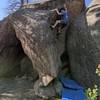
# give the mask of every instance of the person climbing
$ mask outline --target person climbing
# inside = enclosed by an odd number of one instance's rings
[[[64,7],[59,10],[60,9],[54,9],[50,11],[56,11],[58,15],[59,17],[60,15],[60,19],[58,21],[57,19],[55,23],[53,23],[55,24],[50,26],[54,29],[58,24],[61,24],[65,26],[67,25],[69,20],[68,11],[66,5],[64,3]]]

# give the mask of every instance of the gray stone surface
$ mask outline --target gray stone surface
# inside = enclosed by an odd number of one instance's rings
[[[21,60],[21,64],[20,67],[21,65],[20,71],[21,69],[21,76],[25,76],[27,79],[30,78],[31,78],[32,81],[36,81],[38,78],[38,73],[33,67],[31,60],[26,56]]]
[[[13,22],[13,26],[16,32],[17,37],[21,42],[23,49],[25,53],[30,59],[32,62],[34,68],[38,71],[39,75],[39,81],[42,82],[42,77],[46,75],[50,75],[51,77],[56,78],[60,69],[61,65],[60,56],[63,52],[64,51],[65,37],[65,33],[60,34],[58,39],[56,35],[57,33],[52,30],[51,30],[49,22],[48,24],[49,13],[51,13],[46,10],[38,10],[34,11],[31,9],[23,9],[19,11],[12,15],[11,19]],[[37,85],[40,83],[36,84]],[[36,88],[35,90],[37,90]]]
[[[34,95],[33,86],[33,82],[30,80],[26,80],[26,78],[17,78],[13,80],[6,79],[8,80],[0,80],[0,100],[44,100]]]
[[[73,78],[77,81],[82,85],[85,87],[92,88],[96,83],[98,86],[100,91],[100,77],[95,74],[97,73],[95,73],[97,65],[99,65],[100,63],[100,0],[93,0],[92,4],[91,4],[89,9],[80,16],[77,19],[72,25],[67,33],[68,33],[67,36],[67,45],[69,57],[70,62],[71,66],[71,70]],[[100,96],[100,92],[99,93],[99,98]]]
[[[10,23],[9,22],[9,17],[7,17],[7,18],[0,22],[0,78],[8,77],[12,78],[10,77],[14,77],[19,74],[20,70],[20,62],[22,57],[22,53],[23,51],[21,47],[21,45],[19,41],[16,37],[15,32],[12,28]]]

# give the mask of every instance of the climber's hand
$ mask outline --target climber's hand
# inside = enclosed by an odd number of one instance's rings
[[[54,10],[49,10],[52,11],[57,11],[59,9],[52,9]]]

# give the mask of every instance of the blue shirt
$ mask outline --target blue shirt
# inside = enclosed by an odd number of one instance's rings
[[[61,20],[65,22],[63,23],[67,23],[68,21],[68,12],[63,10],[61,10]]]

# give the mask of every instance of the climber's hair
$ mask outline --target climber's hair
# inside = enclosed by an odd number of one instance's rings
[[[63,7],[59,9],[60,13],[63,9],[64,10],[66,9]]]

